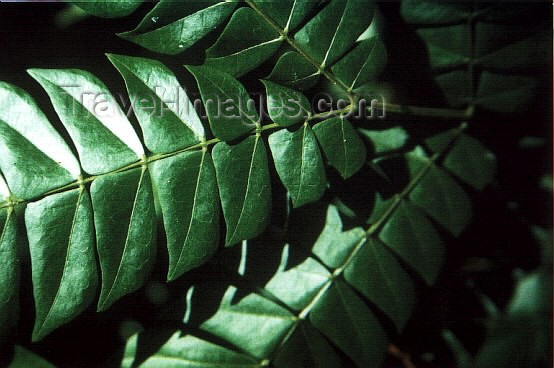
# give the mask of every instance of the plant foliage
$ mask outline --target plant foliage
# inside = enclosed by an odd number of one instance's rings
[[[452,109],[390,106],[393,113],[451,119],[445,129],[419,137],[400,127],[378,130],[362,126],[352,113],[374,111],[358,103],[386,66],[386,48],[376,26],[377,8],[373,1],[159,1],[135,29],[119,36],[158,54],[178,55],[216,31],[218,38],[205,52],[204,64],[184,66],[197,82],[207,119],[207,125],[190,101],[179,105],[178,77],[160,61],[151,58],[106,54],[125,82],[138,127],[99,78],[87,71],[74,69],[29,69],[29,74],[44,88],[66,132],[59,134],[28,93],[13,85],[0,83],[0,250],[0,332],[9,335],[17,311],[20,238],[28,241],[36,315],[32,337],[35,342],[74,319],[92,304],[101,312],[145,284],[157,254],[158,224],[163,230],[169,262],[167,278],[170,282],[211,259],[227,277],[193,284],[183,296],[187,302],[181,314],[186,329],[174,329],[156,351],[150,351],[149,330],[130,338],[121,366],[246,367],[340,367],[343,354],[359,367],[377,367],[383,360],[391,329],[401,331],[413,311],[420,283],[431,285],[437,278],[445,259],[444,237],[459,236],[471,220],[472,210],[468,190],[482,190],[494,180],[495,155],[465,131],[477,109],[521,108],[531,100],[532,69],[546,60],[542,54],[513,58],[528,43],[544,40],[542,33],[511,27],[518,11],[483,5],[402,1],[402,13],[408,23],[415,24],[428,49],[434,77]],[[276,200],[274,185],[283,185],[294,208],[319,201],[330,185],[329,174],[348,180],[368,165],[380,186],[366,226],[344,227],[339,205],[329,204],[324,227],[313,243],[302,247],[291,242],[285,226],[279,236],[266,232]],[[331,114],[314,111],[307,97],[311,88],[322,81],[330,83],[351,101]],[[140,4],[134,1],[108,2],[98,1],[76,4],[96,16],[117,17],[129,14]],[[244,77],[261,65],[269,65],[270,74],[262,80],[267,114],[252,102]],[[83,102],[82,90],[104,98],[94,105]]]

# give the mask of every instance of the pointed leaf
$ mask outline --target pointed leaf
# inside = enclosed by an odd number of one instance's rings
[[[330,205],[328,206],[325,225],[321,233],[312,247],[312,252],[326,265],[334,269],[341,267],[349,257],[355,247],[365,240],[366,234],[362,228],[355,228],[347,231],[343,231],[343,224],[336,206]]]
[[[409,198],[427,213],[431,218],[451,232],[454,236],[459,236],[469,223],[472,215],[471,201],[468,195],[452,177],[439,168],[433,165],[415,188],[410,193]]]
[[[285,129],[272,133],[269,137],[269,143],[275,164],[276,169],[283,184],[291,195],[294,207],[298,207],[308,203],[316,201],[323,195],[327,184],[324,166],[320,151],[314,134],[309,124],[305,123],[302,127],[295,131],[291,132]]]
[[[15,196],[24,199],[29,199],[37,196],[47,191],[64,185],[76,179],[80,173],[79,164],[69,148],[28,94],[22,90],[6,83],[0,81],[0,167]]]
[[[385,47],[378,37],[375,36],[367,40],[361,42],[351,51],[332,67],[332,71],[336,77],[351,89],[355,89],[368,82],[376,79],[383,70],[386,65],[387,59],[387,55]]]
[[[95,175],[115,170],[135,161],[144,156],[144,150],[141,143],[132,126],[119,106],[104,84],[91,73],[81,70],[29,69],[29,74],[42,85],[50,97],[55,109],[75,144],[83,169],[91,175]]]
[[[532,101],[538,92],[539,81],[535,78],[522,75],[502,74],[484,71],[481,76],[477,92],[476,103],[485,109],[493,112],[506,113],[521,113]]]
[[[267,92],[267,108],[271,120],[281,126],[290,126],[305,121],[311,113],[311,106],[309,101],[306,96],[302,93],[267,80],[262,80]]]
[[[456,142],[446,157],[443,163],[445,167],[459,178],[476,189],[482,190],[493,181],[496,168],[496,159],[493,153],[486,148],[477,140],[467,135],[462,135]]]
[[[76,5],[88,13],[98,17],[107,18],[113,18],[122,17],[130,14],[138,8],[142,2],[141,0],[119,0],[115,1],[111,0],[93,0],[81,1],[78,0],[70,2],[75,5]]]
[[[283,249],[279,270],[274,275],[265,286],[265,289],[269,291],[294,310],[300,311],[310,303],[326,282],[330,280],[331,273],[320,263],[314,259],[309,257],[304,260],[299,264],[294,264],[289,258],[290,247],[287,243]]]
[[[296,329],[293,335],[286,340],[285,344],[279,351],[275,359],[274,364],[276,368],[303,368],[307,367],[314,368],[341,368],[341,362],[340,358],[330,343],[313,327],[307,323],[301,323]]]
[[[178,155],[154,162],[151,166],[152,176],[157,189],[158,198],[162,210],[169,254],[169,263],[168,280],[174,280],[185,272],[202,264],[216,251],[219,240],[219,204],[215,170],[210,154],[206,151],[184,152]]]
[[[214,136],[222,140],[227,141],[233,140],[242,136],[254,129],[259,121],[259,117],[246,90],[242,84],[229,74],[206,66],[187,66],[187,68],[197,80],[198,85],[207,113],[211,129]]]
[[[29,242],[32,268],[33,288],[36,312],[33,340],[38,341],[55,329],[68,322],[85,310],[95,298],[97,285],[97,274],[94,244],[92,209],[88,193],[83,189],[75,189],[70,191],[55,194],[28,205],[25,212],[25,221]]]
[[[111,54],[107,56],[124,78],[133,108],[142,129],[146,146],[152,153],[165,153],[191,146],[200,142],[204,137],[204,128],[190,100],[174,75],[166,66],[155,60]],[[145,101],[145,107],[140,103]]]
[[[399,331],[402,329],[412,312],[416,301],[415,286],[411,278],[396,259],[379,240],[372,239],[363,245],[344,272],[344,276],[347,282],[380,308],[395,324]]]
[[[285,0],[275,1],[253,0],[257,8],[261,10],[261,12],[271,17],[276,24],[287,33],[296,29],[306,17],[313,8],[317,5],[317,1],[307,0]]]
[[[313,130],[326,157],[332,166],[336,169],[345,180],[355,174],[365,163],[367,158],[367,154],[365,146],[359,135],[348,120],[342,116],[328,119],[319,123],[314,126]]]
[[[10,363],[7,368],[26,368],[30,367],[37,368],[55,368],[55,366],[50,363],[34,353],[22,347],[23,346],[16,345],[14,348],[14,355]]]
[[[258,66],[274,54],[280,46],[283,40],[277,31],[270,26],[262,17],[249,8],[239,8],[234,14],[226,27],[214,45],[205,51],[207,58],[204,65],[218,69],[228,73],[236,77],[240,77]]]
[[[229,246],[243,240],[255,237],[263,232],[269,220],[271,208],[271,186],[268,165],[266,147],[261,137],[250,136],[238,144],[232,146],[222,142],[217,144],[213,150],[213,155],[223,212],[225,218],[227,231],[225,244]]]
[[[123,296],[138,289],[143,283],[147,276],[154,259],[156,230],[154,202],[149,172],[144,168],[102,176],[93,181],[91,188],[91,196],[95,214],[94,219],[99,259],[102,273],[102,287],[97,310],[102,311],[108,308],[117,300]]]
[[[444,261],[445,253],[444,247],[435,229],[432,224],[421,211],[408,202],[402,201],[392,215],[379,234],[379,238],[387,245],[406,263],[419,273],[428,284],[432,284],[435,280]]]
[[[10,333],[17,321],[19,312],[19,286],[20,271],[18,250],[17,243],[17,226],[15,220],[15,212],[10,208],[0,209],[0,345],[9,341]]]
[[[408,132],[403,127],[394,127],[382,131],[378,130],[357,129],[364,136],[368,138],[372,146],[372,150],[374,154],[380,154],[398,150],[405,146],[409,138]]]
[[[118,34],[121,37],[137,44],[151,51],[172,55],[180,53],[189,48],[225,21],[237,5],[238,1],[217,1],[213,0],[197,1],[166,0],[158,3],[144,18],[134,30]]]
[[[387,336],[376,317],[362,300],[345,284],[341,281],[337,280],[314,307],[309,317],[311,322],[326,336],[343,351],[360,367],[379,367],[384,358],[387,342]]]
[[[259,295],[251,293],[243,297],[237,296],[237,289],[232,285],[226,290],[216,313],[200,325],[201,329],[226,340],[234,345],[258,358],[264,358],[274,351],[290,329],[297,318],[285,309]]]
[[[294,39],[299,46],[318,63],[323,66],[331,65],[341,57],[354,43],[358,37],[369,25],[373,17],[373,11],[374,3],[369,0],[347,0],[345,1],[336,1],[328,3],[321,12],[320,12],[295,34]]]
[[[304,57],[298,53],[293,51],[288,51],[281,56],[278,60],[269,76],[266,78],[268,79],[291,88],[299,90],[305,90],[314,86],[319,80],[320,71]]]
[[[203,340],[191,335],[187,335],[181,336],[182,332],[175,332],[156,352],[151,355],[144,361],[140,360],[141,356],[140,346],[142,341],[142,334],[133,335],[127,342],[121,368],[130,368],[134,367],[147,368],[172,367],[201,368],[223,368],[227,367],[238,368],[254,368],[258,366],[258,362],[252,358]]]

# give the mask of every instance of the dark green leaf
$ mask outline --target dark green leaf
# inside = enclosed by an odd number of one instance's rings
[[[538,92],[539,82],[536,78],[521,75],[502,74],[491,72],[483,72],[479,84],[477,92],[476,103],[480,106],[493,112],[510,113],[521,113],[532,101]]]
[[[323,162],[316,138],[309,124],[305,123],[302,127],[295,131],[291,132],[285,129],[272,133],[269,137],[269,142],[275,165],[277,171],[281,180],[291,195],[294,207],[298,207],[317,200],[323,195],[327,184]]]
[[[337,280],[317,303],[310,314],[310,321],[325,335],[354,361],[359,367],[379,367],[384,358],[385,348],[387,344],[387,336],[377,319],[365,303],[345,284],[341,281]]]
[[[344,1],[337,1],[331,2],[320,12],[295,34],[294,39],[297,44],[321,66],[331,65],[336,61],[351,47],[358,37],[369,25],[372,19],[374,3],[369,0],[348,0]]]
[[[409,198],[429,215],[433,219],[444,227],[457,237],[462,231],[468,224],[471,218],[472,211],[470,199],[466,193],[453,178],[435,165],[431,164],[425,175],[410,193]],[[420,170],[422,165],[429,165],[428,159],[416,154],[409,154],[407,157],[409,166],[413,177]]]
[[[286,33],[295,30],[302,22],[309,13],[317,4],[317,2],[312,0],[283,0],[277,1],[253,0],[257,8],[259,9],[265,14],[272,18],[275,23]]]
[[[313,327],[308,323],[300,323],[291,337],[288,338],[284,346],[280,349],[278,354],[275,359],[274,364],[276,368],[341,368],[341,363],[339,357],[329,342]]]
[[[16,345],[14,348],[14,355],[12,360],[7,368],[27,368],[31,367],[36,368],[55,368],[55,366],[50,363],[34,353],[22,347],[23,346]]]
[[[140,141],[128,119],[106,87],[101,81],[89,72],[71,69],[60,70],[50,69],[29,69],[29,74],[39,82],[49,95],[53,105],[61,120],[74,142],[83,168],[87,173],[94,175],[112,171],[138,160],[144,155],[144,150]]]
[[[133,109],[142,129],[146,146],[152,153],[166,153],[197,144],[203,139],[205,135],[203,126],[190,100],[172,72],[161,63],[155,60],[118,55],[108,54],[109,59],[122,75],[125,80]]]
[[[20,272],[18,251],[16,235],[17,228],[15,220],[15,213],[12,209],[9,208],[5,209],[0,209],[0,305],[0,345],[8,341],[10,331],[17,322],[19,309],[19,282]],[[4,181],[0,176],[0,182]]]
[[[290,126],[305,121],[311,113],[311,106],[309,101],[306,96],[302,93],[267,80],[262,80],[267,92],[267,108],[271,120],[281,126]]]
[[[223,142],[216,145],[213,150],[213,155],[223,211],[227,227],[226,239],[225,244],[229,246],[245,239],[253,238],[263,232],[269,220],[271,208],[271,187],[266,148],[263,140],[259,137],[250,136],[240,143],[235,145],[229,145]]]
[[[387,56],[385,47],[378,37],[375,36],[361,42],[351,51],[332,67],[332,71],[338,79],[351,89],[355,89],[368,82],[376,79],[385,67],[387,60]]]
[[[151,51],[173,55],[180,53],[192,46],[218,26],[224,22],[237,6],[238,1],[217,1],[213,0],[197,1],[166,0],[158,3],[145,17],[142,21],[134,30],[118,34],[122,38],[133,42]]]
[[[206,50],[207,60],[206,58],[205,65],[227,72],[232,75],[238,77],[243,75],[258,66],[270,57],[276,52],[283,40],[277,31],[270,26],[264,19],[249,8],[239,8],[233,15],[229,23],[214,45]]]
[[[254,129],[259,122],[259,116],[246,90],[242,84],[231,75],[206,66],[187,66],[187,69],[195,76],[206,109],[211,129],[214,136],[222,140],[227,141],[233,140],[242,136]]]
[[[206,341],[191,335],[184,335],[183,337],[181,332],[175,332],[158,350],[143,361],[141,351],[142,335],[133,335],[127,342],[123,359],[121,364],[121,368],[130,368],[134,367],[147,368],[174,367],[199,368],[254,368],[258,366],[258,362],[250,357],[235,352]]]
[[[343,231],[343,225],[338,210],[334,205],[330,205],[327,210],[326,220],[324,228],[312,248],[312,252],[324,263],[329,267],[336,269],[342,266],[346,261],[355,247],[365,240],[366,234],[362,228],[355,228],[347,231]]]
[[[419,273],[428,284],[432,284],[435,280],[443,263],[445,255],[444,247],[436,231],[431,222],[427,219],[423,213],[407,201],[402,201],[394,212],[389,220],[384,226],[378,237],[386,244],[406,263]]]
[[[185,152],[178,155],[157,161],[151,165],[152,176],[157,189],[158,197],[162,210],[169,254],[169,263],[168,280],[174,280],[185,272],[200,265],[210,257],[216,249],[219,241],[219,205],[216,179],[214,167],[210,154],[206,151]]]
[[[299,90],[305,90],[314,86],[319,80],[320,71],[311,63],[307,59],[296,52],[292,51],[288,51],[279,58],[271,73],[267,78],[277,83]]]
[[[345,180],[355,174],[365,163],[367,158],[367,154],[365,146],[359,135],[348,120],[342,116],[328,119],[315,125],[313,130],[326,157],[334,168],[338,171]]]
[[[88,307],[96,296],[97,276],[92,209],[88,193],[83,189],[75,189],[70,191],[52,195],[28,205],[25,214],[25,221],[29,242],[32,270],[36,315],[33,336],[34,342],[41,339],[55,329],[73,319]]]
[[[363,245],[344,272],[345,280],[379,307],[392,320],[400,331],[411,314],[416,301],[415,286],[409,275],[385,246],[378,240],[371,239]]]
[[[80,174],[79,164],[69,148],[52,126],[30,96],[22,90],[6,83],[0,82],[0,166],[14,196],[24,199],[30,199],[50,190],[75,180]]]
[[[296,317],[283,308],[263,297],[253,293],[243,297],[236,295],[237,289],[231,285],[226,291],[216,313],[200,325],[202,329],[212,334],[225,339],[241,349],[259,358],[267,357],[280,343],[295,322]]]
[[[376,130],[358,129],[358,130],[362,135],[368,138],[371,143],[373,150],[372,150],[374,154],[380,154],[398,150],[405,146],[409,138],[407,131],[401,127],[395,127],[380,131]]]
[[[151,266],[154,260],[156,231],[154,202],[150,178],[147,170],[143,168],[99,177],[92,183],[91,194],[94,211],[94,222],[95,226],[99,259],[102,273],[102,287],[97,310],[102,311],[110,307],[116,300],[140,287],[148,275]]]
[[[269,291],[290,307],[295,310],[299,311],[306,307],[319,291],[330,279],[331,275],[323,265],[314,259],[308,257],[299,264],[295,264],[289,258],[290,247],[287,243],[283,248],[281,259],[281,263],[278,270],[265,286],[265,289]]]

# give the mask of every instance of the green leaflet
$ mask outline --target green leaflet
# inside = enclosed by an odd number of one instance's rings
[[[442,90],[449,105],[457,108],[472,104],[494,112],[503,112],[507,113],[524,111],[536,94],[539,82],[537,74],[533,74],[537,69],[551,61],[551,55],[548,51],[551,45],[551,31],[541,24],[533,24],[534,17],[522,18],[520,13],[529,11],[526,7],[516,4],[502,6],[492,3],[471,2],[466,4],[454,4],[437,1],[423,1],[403,0],[400,12],[406,21],[415,25],[428,50],[431,68],[435,75],[435,80]]]
[[[302,93],[267,80],[262,80],[267,92],[267,106],[269,115],[272,121],[281,126],[286,127],[305,121],[311,113],[311,105],[306,96]]]
[[[283,308],[259,295],[251,293],[244,297],[236,296],[237,290],[233,285],[226,290],[216,313],[200,325],[201,329],[226,340],[234,345],[258,358],[267,357],[278,345],[293,324],[296,317]]]
[[[307,306],[320,290],[330,279],[331,275],[327,269],[313,258],[307,258],[300,264],[292,266],[294,264],[287,264],[287,254],[290,246],[286,245],[283,251],[282,263],[279,269],[266,285],[264,288],[277,297],[286,304],[295,310],[300,311]]]
[[[302,127],[295,131],[291,132],[285,129],[272,133],[269,137],[269,143],[277,172],[281,180],[288,191],[291,195],[294,207],[298,207],[317,200],[323,195],[327,184],[323,162],[319,148],[314,134],[309,124],[305,123]]]
[[[229,145],[222,142],[217,144],[213,150],[213,155],[223,212],[227,228],[225,244],[228,246],[233,245],[242,240],[253,238],[263,232],[269,220],[271,209],[271,187],[267,157],[266,147],[260,136],[250,136],[237,145]]]
[[[231,75],[206,66],[187,66],[187,68],[193,75],[196,79],[208,117],[211,130],[214,136],[224,141],[228,141],[233,140],[242,136],[254,129],[259,122],[259,116],[246,90],[242,84]]]
[[[50,363],[34,353],[28,350],[21,346],[17,345],[14,348],[14,355],[12,360],[7,368],[26,368],[30,367],[37,368],[55,368],[55,366]]]
[[[378,37],[375,36],[361,42],[351,51],[334,65],[331,69],[335,76],[351,89],[355,89],[372,80],[376,79],[385,67],[387,62],[387,55],[386,50],[382,42]]]
[[[506,74],[501,74],[493,72],[483,72],[480,81],[476,95],[476,103],[486,109],[494,112],[505,113],[522,113],[535,97],[539,87],[539,82],[537,78],[525,76]]]
[[[303,368],[307,367],[320,368],[341,368],[341,363],[340,359],[329,342],[314,328],[309,323],[300,323],[291,337],[286,342],[276,357],[274,362],[275,368]]]
[[[77,149],[82,167],[88,174],[95,175],[115,170],[135,161],[144,156],[144,150],[141,143],[132,126],[119,106],[104,84],[92,74],[86,71],[69,69],[62,70],[48,69],[31,69],[27,72],[41,84],[48,94],[56,111],[75,144]]]
[[[323,66],[331,65],[336,61],[349,49],[359,36],[369,25],[373,16],[373,2],[369,0],[347,0],[345,1],[335,1],[330,3],[295,34],[294,39],[297,44],[311,57],[319,64]]]
[[[146,146],[152,153],[166,153],[197,144],[204,138],[205,134],[202,124],[190,100],[174,75],[165,65],[158,61],[149,59],[111,54],[107,54],[108,58],[121,74],[125,80],[133,109],[142,129]]]
[[[121,368],[129,368],[133,367],[146,368],[173,367],[202,368],[255,368],[260,365],[257,361],[245,355],[238,353],[203,340],[192,335],[184,335],[183,337],[181,332],[175,332],[156,352],[143,361],[143,355],[141,349],[143,346],[143,334],[133,335],[127,342],[123,359],[121,364]]]
[[[19,308],[19,284],[20,272],[16,230],[15,213],[11,208],[0,209],[0,310],[0,346],[8,340],[10,331],[14,326],[18,320]],[[0,183],[3,180],[0,175]]]
[[[306,17],[313,8],[317,5],[317,1],[307,0],[288,0],[274,1],[252,0],[256,7],[264,13],[271,17],[274,22],[287,33],[296,29]]]
[[[320,71],[304,57],[298,53],[293,51],[288,51],[281,56],[277,61],[271,73],[267,78],[268,79],[285,86],[298,90],[305,90],[314,86],[319,80]]]
[[[445,255],[445,251],[440,239],[432,223],[426,218],[424,214],[413,205],[406,201],[402,201],[392,215],[379,234],[379,238],[395,252],[401,259],[415,270],[428,284],[432,284],[435,280],[443,263]]]
[[[496,159],[492,152],[484,147],[479,141],[467,135],[462,135],[455,143],[444,160],[442,165],[459,178],[476,189],[480,191],[482,190],[493,181],[496,168]]]
[[[464,190],[458,185],[454,179],[434,164],[430,164],[429,160],[417,149],[406,156],[412,178],[426,165],[430,165],[425,175],[409,194],[410,199],[427,213],[430,217],[450,231],[453,235],[458,236],[470,221],[472,212],[470,199]]]
[[[119,0],[115,1],[97,0],[80,1],[70,1],[88,13],[98,17],[109,18],[123,17],[132,13],[139,7],[142,2],[141,0]]]
[[[156,228],[153,193],[148,171],[144,168],[98,177],[91,185],[91,196],[95,214],[94,219],[98,252],[102,274],[102,285],[100,297],[97,310],[102,311],[108,308],[118,299],[142,286],[154,261]]]
[[[334,269],[342,266],[346,261],[355,247],[365,240],[366,234],[362,228],[355,228],[347,231],[343,231],[343,224],[336,206],[330,205],[327,210],[325,225],[321,233],[314,244],[311,250],[324,264]]]
[[[336,345],[342,350],[360,367],[378,367],[384,358],[386,345],[388,340],[385,332],[377,319],[368,307],[345,283],[337,279],[315,306],[309,316],[311,322]]]
[[[278,32],[274,29],[259,15],[249,8],[240,8],[234,13],[226,27],[214,45],[207,49],[205,65],[224,71],[234,76],[239,77],[258,66],[274,54],[277,50],[283,41]]]
[[[378,154],[389,153],[404,148],[409,138],[408,132],[403,127],[394,127],[382,131],[374,130],[370,130],[359,128],[358,131],[369,140],[371,145],[373,154]]]
[[[30,199],[50,190],[68,183],[76,179],[80,173],[80,168],[78,162],[65,142],[50,124],[45,116],[28,94],[22,90],[5,82],[0,82],[0,167],[15,196],[24,199]]]
[[[195,1],[167,0],[160,2],[151,10],[134,30],[118,34],[122,38],[133,42],[151,51],[172,55],[180,53],[192,46],[218,26],[224,22],[237,6],[238,1],[217,1],[211,0]]]
[[[52,195],[28,205],[25,212],[25,221],[29,242],[32,268],[33,288],[36,312],[33,340],[38,341],[55,329],[71,320],[87,308],[96,296],[97,278],[92,210],[89,196],[85,189],[75,189],[70,191]]]
[[[185,272],[200,265],[213,255],[218,246],[219,238],[219,209],[218,192],[215,171],[211,156],[207,151],[197,151],[195,152],[184,152],[178,155],[154,162],[151,166],[151,170],[163,216],[169,254],[169,263],[168,280],[174,280]]]
[[[346,268],[344,272],[345,280],[376,305],[394,322],[400,332],[411,314],[416,301],[415,286],[411,278],[396,259],[379,240],[369,239],[357,253],[355,258]]]
[[[314,126],[313,131],[326,157],[332,166],[336,169],[345,180],[355,174],[365,163],[367,158],[367,154],[365,146],[359,135],[348,120],[342,116],[328,119],[319,123]]]

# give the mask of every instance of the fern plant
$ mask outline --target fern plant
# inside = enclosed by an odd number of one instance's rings
[[[167,281],[172,282],[209,261],[223,276],[191,283],[182,296],[183,304],[169,312],[185,324],[170,331],[168,340],[154,345],[149,330],[128,339],[121,366],[246,367],[340,367],[346,359],[361,367],[379,366],[384,359],[390,335],[403,329],[414,308],[419,284],[433,285],[447,255],[442,238],[460,235],[472,218],[468,190],[480,191],[494,180],[495,155],[465,131],[481,110],[520,109],[532,100],[534,77],[529,73],[546,55],[532,55],[504,64],[505,56],[516,54],[529,43],[547,39],[542,30],[518,32],[516,44],[500,37],[518,13],[513,8],[494,5],[403,1],[401,10],[406,21],[416,25],[429,50],[430,65],[449,106],[407,106],[391,103],[371,91],[387,62],[386,49],[379,23],[382,16],[373,1],[160,1],[133,30],[118,35],[158,54],[177,55],[189,50],[205,52],[196,45],[215,32],[218,38],[206,51],[202,65],[187,65],[176,73],[157,59],[108,53],[107,57],[126,84],[129,104],[121,106],[102,81],[88,71],[75,69],[31,69],[27,71],[45,90],[63,126],[66,139],[54,128],[28,93],[11,84],[0,83],[0,183],[2,234],[0,238],[0,326],[6,342],[13,331],[19,291],[19,246],[28,243],[35,310],[33,342],[75,319],[93,303],[100,313],[145,284],[159,252],[168,253]],[[368,189],[375,197],[370,215],[345,229],[342,218],[350,212],[339,199],[321,202],[335,172],[346,181],[361,172],[370,172]],[[295,245],[289,227],[295,212],[314,202],[325,203],[326,225],[310,244]],[[407,122],[414,118],[443,121],[442,128],[416,133],[408,126],[372,129],[374,109]],[[116,18],[132,13],[141,1],[75,3],[93,15]],[[310,101],[318,87],[346,103],[327,105],[328,111],[316,111]],[[189,72],[195,79],[203,104],[194,104],[176,76]],[[257,84],[265,91],[262,103],[255,104],[250,78],[261,66],[272,71]],[[273,206],[286,207],[284,223],[276,229],[271,216]],[[275,196],[275,185],[284,186],[288,197]],[[153,331],[156,341],[163,334]]]

